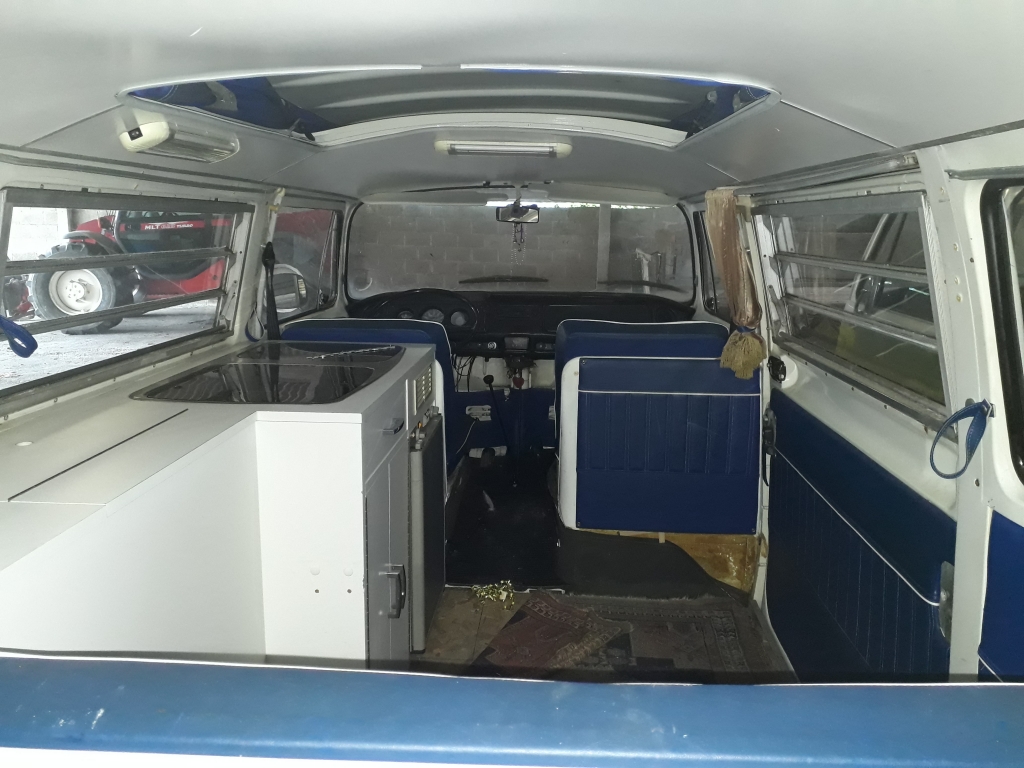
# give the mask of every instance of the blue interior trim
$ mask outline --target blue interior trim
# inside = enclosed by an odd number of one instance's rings
[[[627,323],[611,321],[569,319],[561,322],[556,329],[555,368],[556,409],[560,409],[560,395],[561,377],[565,364],[574,358],[590,356],[609,357],[643,357],[718,358],[730,333],[727,327],[716,323],[703,321],[685,321],[665,323]]]
[[[881,680],[915,679],[942,680],[948,675],[949,647],[938,626],[938,590],[942,561],[953,562],[956,523],[776,389],[770,403],[776,417],[777,451],[771,462],[769,516],[770,553],[768,558],[767,603],[773,627],[801,681],[876,679]],[[910,521],[919,527],[907,529]]]
[[[746,381],[737,379],[732,371],[721,369],[718,359],[686,360],[673,359],[585,358],[580,361],[580,388],[577,413],[576,522],[582,528],[689,533],[748,534],[756,533],[759,489],[760,421],[759,376]]]
[[[790,399],[777,388],[772,393],[771,406],[777,420],[777,446],[800,472],[926,599],[937,603],[940,595],[940,575],[942,561],[954,562],[956,527],[955,521]]]
[[[723,768],[767,764],[953,767],[1019,765],[1024,749],[1024,687],[1011,685],[875,686],[704,686],[654,684],[602,685],[337,671],[120,661],[3,658],[0,667],[0,746],[9,747],[351,760],[566,766],[689,765],[712,763]]]
[[[579,390],[595,392],[636,392],[703,395],[708,394],[721,396],[736,395],[758,396],[760,392],[760,376],[745,380],[737,378],[732,370],[722,368],[718,358],[702,359],[667,359],[585,357],[580,360],[580,372]]]
[[[988,558],[988,572],[981,643],[979,653],[993,674],[1000,679],[1024,680],[1024,528],[998,512],[993,512],[991,523]]]

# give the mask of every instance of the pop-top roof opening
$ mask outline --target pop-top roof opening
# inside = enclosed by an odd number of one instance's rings
[[[463,113],[530,113],[613,119],[673,130],[692,136],[768,95],[770,91],[750,86],[663,75],[534,69],[461,67],[373,69],[196,82],[132,90],[128,95],[150,101],[193,109],[269,129],[288,131],[309,137],[322,131],[392,118]]]

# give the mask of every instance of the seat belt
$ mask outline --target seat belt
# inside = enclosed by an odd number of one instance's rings
[[[267,341],[277,341],[281,340],[280,328],[273,283],[274,272],[276,259],[272,242],[268,241],[263,249],[262,260],[265,272],[265,288],[266,325]]]
[[[264,306],[266,314],[266,321],[264,325],[267,341],[281,341],[280,326],[273,285],[274,270],[276,263],[276,257],[272,241],[275,233],[277,218],[286,189],[278,188],[269,207],[270,217],[268,224],[267,240],[262,253],[262,262],[265,273],[265,287]],[[246,328],[246,334],[252,341],[257,340],[250,335]]]

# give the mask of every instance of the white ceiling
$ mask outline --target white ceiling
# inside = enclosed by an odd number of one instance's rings
[[[833,2],[824,0],[649,0],[631,3],[586,0],[515,6],[469,0],[444,3],[316,0],[294,3],[231,0],[125,4],[122,0],[5,0],[0,23],[0,143],[200,171],[357,196],[405,188],[496,179],[539,180],[649,188],[682,197],[714,186],[937,139],[1024,119],[1024,65],[1018,51],[1024,6],[1019,0],[922,0]],[[316,151],[294,141],[240,129],[241,153],[215,166],[129,156],[116,141],[117,93],[134,86],[252,74],[387,64],[516,64],[591,67],[686,74],[763,86],[780,92],[783,102],[747,119],[737,119],[672,151],[595,137],[572,137],[573,153],[564,160],[448,157],[432,150],[435,130]]]

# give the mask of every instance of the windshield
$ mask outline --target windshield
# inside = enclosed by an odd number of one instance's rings
[[[660,295],[682,303],[691,302],[695,285],[689,228],[683,212],[674,206],[631,206],[565,203],[541,205],[539,222],[522,225],[522,235],[514,241],[514,224],[496,221],[494,205],[374,203],[361,206],[354,215],[348,246],[347,288],[350,298],[359,299],[390,292],[422,288],[474,291],[622,292]]]

